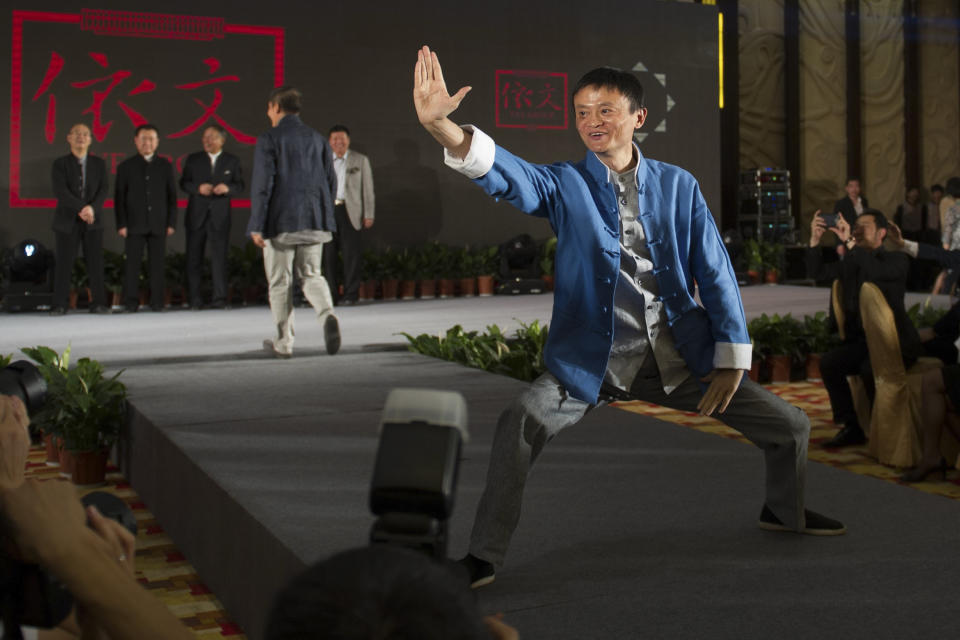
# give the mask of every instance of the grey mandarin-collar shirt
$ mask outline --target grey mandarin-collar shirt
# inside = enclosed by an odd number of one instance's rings
[[[614,338],[604,382],[623,390],[628,390],[651,348],[659,370],[664,391],[669,394],[690,375],[684,361],[675,348],[665,309],[654,274],[644,230],[639,220],[639,193],[637,171],[636,167],[618,175],[608,169],[608,179],[618,190],[618,203],[620,215],[620,237],[621,253],[620,270],[614,298]]]

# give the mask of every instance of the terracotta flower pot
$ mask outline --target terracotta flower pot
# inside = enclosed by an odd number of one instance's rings
[[[822,378],[820,368],[821,354],[808,354],[805,363],[806,376],[807,380],[821,380]]]
[[[540,277],[544,282],[546,286],[546,290],[550,291],[554,291],[554,285],[555,275],[544,275]]]
[[[69,292],[69,309],[76,309],[77,307],[79,294],[76,289],[71,289]]]
[[[119,291],[115,291],[110,294],[109,298],[111,302],[111,306],[114,308],[122,308],[122,293]]]
[[[779,272],[775,270],[765,272],[764,276],[765,282],[771,284],[775,284],[779,282]]]
[[[399,282],[397,279],[381,280],[382,294],[382,300],[396,300],[398,292]]]
[[[473,276],[468,278],[461,278],[459,282],[460,291],[460,295],[464,297],[471,297],[475,295],[476,284],[476,280]]]
[[[439,298],[447,298],[455,296],[455,283],[454,279],[444,278],[439,280]]]
[[[760,378],[762,363],[762,359],[756,358],[752,360],[751,367],[749,371],[748,376],[753,382],[760,382]]]
[[[49,466],[54,466],[59,465],[59,439],[52,434],[44,434],[44,439],[46,458],[46,464]]]
[[[435,279],[429,278],[420,281],[420,299],[432,299],[436,297],[436,288],[437,283]]]
[[[787,355],[768,355],[767,360],[771,373],[771,382],[776,383],[790,382],[791,366],[791,356]]]
[[[494,292],[494,277],[490,275],[477,276],[477,288],[479,296],[492,296]]]
[[[747,273],[748,282],[751,284],[758,284],[761,280],[761,276],[759,271],[755,270],[748,270]]]
[[[66,477],[71,477],[74,464],[74,459],[72,453],[63,446],[62,440],[58,440],[59,463],[60,469],[60,475]]]
[[[404,280],[400,282],[399,297],[404,300],[412,300],[416,298],[416,280]]]
[[[85,451],[71,452],[74,463],[71,473],[71,479],[74,484],[85,485],[104,484],[105,478],[107,461],[109,454],[109,449],[105,448],[97,451]]]

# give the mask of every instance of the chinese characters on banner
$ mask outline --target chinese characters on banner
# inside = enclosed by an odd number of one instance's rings
[[[136,152],[132,140],[135,127],[148,122],[160,128],[160,154],[174,162],[178,171],[185,156],[200,149],[200,134],[206,125],[218,124],[228,132],[228,147],[247,161],[258,134],[264,127],[263,105],[268,89],[283,84],[283,28],[225,24],[225,19],[84,9],[80,14],[14,11],[12,52],[13,63],[10,142],[10,207],[51,207],[56,202],[49,197],[49,165],[52,159],[67,152],[65,137],[73,123],[88,123],[95,139],[91,152],[105,158],[112,173],[120,162]],[[234,201],[239,207],[249,204],[245,201]]]
[[[568,128],[567,73],[555,72],[496,70],[496,127],[501,128],[563,129]]]

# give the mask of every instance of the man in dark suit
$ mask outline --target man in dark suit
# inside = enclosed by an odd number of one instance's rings
[[[201,285],[203,270],[204,247],[209,239],[213,293],[212,308],[224,308],[228,307],[227,290],[227,262],[231,221],[231,198],[240,194],[245,186],[239,157],[222,150],[226,139],[226,131],[218,125],[210,125],[204,130],[202,139],[203,151],[190,154],[184,164],[179,186],[190,195],[184,221],[186,232],[186,254],[189,304],[192,309],[200,309],[202,305]]]
[[[78,244],[82,245],[86,263],[91,294],[90,309],[91,313],[110,313],[105,302],[102,213],[108,187],[105,163],[102,159],[88,154],[91,141],[91,130],[84,124],[75,124],[66,137],[72,152],[55,160],[52,169],[52,184],[57,203],[52,226],[55,236],[56,263],[53,305],[50,315],[62,315],[66,312],[71,276]]]
[[[118,165],[115,189],[115,209],[118,234],[125,239],[126,259],[124,281],[124,303],[126,312],[137,312],[139,276],[144,247],[148,249],[148,264],[151,310],[162,311],[164,304],[164,262],[166,237],[174,233],[177,208],[177,189],[172,163],[156,154],[159,138],[158,130],[153,124],[144,124],[137,127],[134,140],[138,155]]]
[[[828,226],[818,210],[815,214],[811,226],[810,248],[807,254],[807,276],[819,280],[839,278],[843,287],[844,343],[824,355],[821,361],[822,379],[829,395],[835,423],[844,425],[835,437],[823,445],[829,447],[861,444],[867,440],[854,410],[852,393],[846,378],[850,375],[861,375],[869,397],[873,399],[874,385],[866,339],[860,316],[859,303],[860,286],[867,281],[875,284],[882,292],[893,313],[905,368],[909,368],[921,353],[920,336],[906,312],[904,301],[910,259],[903,253],[885,251],[883,246],[888,224],[884,215],[876,210],[866,209],[856,220],[852,233],[844,218],[838,217],[835,227],[830,227],[847,250],[838,262],[822,264],[819,241]]]
[[[838,213],[842,215],[847,224],[850,228],[854,227],[858,216],[868,207],[867,199],[861,195],[861,184],[859,178],[853,177],[849,177],[845,186],[846,196],[838,200],[834,206],[834,213]]]
[[[328,284],[321,272],[323,244],[329,242],[336,227],[334,215],[334,195],[337,184],[330,145],[321,134],[304,124],[298,115],[301,109],[301,93],[293,87],[278,87],[269,94],[267,113],[272,129],[258,137],[255,150],[251,190],[251,213],[246,232],[257,246],[263,249],[264,265],[269,287],[269,302],[276,329],[276,337],[263,342],[264,349],[278,358],[291,358],[294,339],[292,285],[294,270],[300,280],[303,292],[323,325],[326,350],[331,356],[340,349],[341,339],[338,321],[332,311],[333,303]]]

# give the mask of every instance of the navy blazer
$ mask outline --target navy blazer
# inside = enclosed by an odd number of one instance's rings
[[[166,159],[155,154],[150,163],[138,154],[118,165],[115,189],[115,208],[117,229],[127,227],[128,234],[141,235],[165,235],[167,227],[176,227],[177,197],[176,184],[172,164]]]
[[[244,190],[245,186],[240,160],[237,156],[222,150],[212,171],[209,155],[203,150],[189,155],[184,163],[180,184],[181,189],[190,194],[184,220],[184,227],[195,230],[203,228],[209,219],[215,230],[229,229],[231,219],[231,198],[236,197]],[[203,196],[199,193],[198,187],[205,182],[215,186],[221,182],[230,189],[227,194]]]
[[[259,137],[256,144],[251,191],[251,213],[246,234],[257,233],[268,239],[281,233],[308,230],[336,231],[333,197],[337,185],[330,146],[323,136],[303,123],[296,114],[286,114],[276,126]]]
[[[108,182],[104,159],[88,154],[86,162],[86,180],[81,189],[82,174],[79,162],[74,154],[70,153],[54,160],[51,177],[53,190],[57,200],[52,227],[54,231],[62,233],[74,233],[83,228],[94,230],[102,230],[103,204],[108,191]],[[78,216],[79,211],[88,204],[93,207],[95,216],[92,224],[85,223]]]

